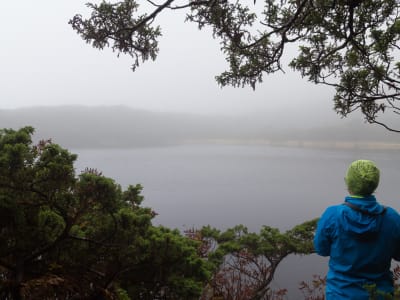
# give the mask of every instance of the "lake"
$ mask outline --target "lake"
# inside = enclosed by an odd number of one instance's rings
[[[252,231],[258,232],[262,225],[266,225],[286,230],[296,225],[319,216],[327,206],[342,202],[347,193],[344,181],[345,172],[349,164],[355,159],[370,159],[375,161],[381,171],[381,183],[376,193],[378,201],[398,209],[400,197],[399,177],[400,171],[400,157],[398,151],[377,151],[357,149],[347,150],[286,147],[276,147],[265,145],[190,144],[165,147],[122,149],[84,149],[71,150],[79,156],[76,165],[77,173],[86,168],[96,168],[106,176],[114,179],[125,188],[128,184],[143,184],[144,205],[153,208],[158,214],[153,223],[181,230],[209,225],[223,230],[239,224],[245,225]],[[289,292],[288,300],[298,298],[298,283],[302,280],[312,280],[311,274],[325,274],[327,269],[327,260],[316,255],[300,257],[291,256],[282,261],[275,278],[274,288],[288,288]]]

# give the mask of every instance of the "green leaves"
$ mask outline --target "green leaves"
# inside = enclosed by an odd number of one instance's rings
[[[54,211],[48,208],[43,208],[38,212],[37,219],[38,217],[37,224],[39,234],[44,238],[42,238],[45,242],[47,244],[53,243],[62,233],[65,229],[66,225],[65,221],[62,216],[61,216]]]
[[[33,129],[28,127],[17,130],[0,130],[0,154],[2,166],[0,172],[0,298],[14,299],[27,297],[44,299],[76,297],[84,298],[125,299],[155,298],[167,295],[170,299],[199,299],[206,285],[219,295],[235,289],[240,299],[275,296],[269,285],[280,262],[289,254],[307,254],[312,252],[312,242],[316,221],[309,221],[283,233],[275,228],[264,226],[259,233],[250,232],[244,225],[239,225],[222,232],[207,225],[198,231],[192,230],[183,235],[177,230],[153,226],[151,222],[155,214],[151,209],[143,206],[142,185],[131,185],[125,190],[95,169],[87,169],[76,177],[73,165],[76,156],[50,141],[44,141],[32,146],[31,136]],[[238,281],[241,288],[236,290]],[[276,294],[285,294],[284,290]]]
[[[134,186],[133,185],[129,185],[126,191],[123,192],[122,197],[122,198],[124,202],[129,204],[133,207],[138,206],[141,204],[144,199],[144,197],[140,195],[140,194],[143,189],[143,187],[139,184],[138,184]]]
[[[160,28],[151,26],[152,21],[155,16],[143,15],[134,16],[139,6],[135,0],[125,0],[114,4],[104,1],[98,5],[90,3],[86,4],[92,11],[90,18],[85,19],[80,15],[75,15],[69,22],[74,30],[88,43],[89,43],[95,48],[102,49],[105,47],[110,47],[119,54],[121,53],[130,55],[134,60],[131,70],[135,70],[139,65],[140,60],[144,62],[149,59],[155,60],[158,52],[158,43],[157,39],[161,34]]]
[[[34,131],[32,127],[25,127],[18,131],[15,131],[11,129],[4,129],[0,130],[0,176],[8,176],[11,172],[15,172],[21,169],[25,166],[25,159],[27,163],[32,163],[33,158],[29,151],[28,144],[32,142],[30,136]]]
[[[281,261],[287,256],[291,254],[309,254],[313,252],[313,240],[317,222],[316,219],[299,225],[283,233],[276,229],[268,226],[263,226],[259,233],[255,233],[249,232],[245,226],[239,225],[229,229],[222,233],[217,230],[205,227],[199,231],[200,239],[197,235],[197,240],[199,240],[208,247],[208,260],[212,265],[214,269],[213,276],[207,291],[213,295],[217,295],[227,299],[231,295],[235,295],[236,299],[262,299],[270,297],[280,297],[285,294],[285,290],[274,291],[270,288],[270,284],[274,276],[276,270]]]
[[[73,296],[82,299],[98,299],[102,294],[102,299],[138,299],[143,295],[167,294],[176,299],[198,299],[204,282],[210,274],[208,264],[198,254],[198,243],[174,231],[160,227],[154,227],[151,222],[155,214],[151,209],[141,206],[143,199],[141,185],[130,186],[124,192],[118,184],[94,169],[87,169],[77,177],[73,166],[76,156],[50,141],[42,141],[37,145],[32,145],[33,128],[28,127],[18,130],[0,130],[0,299],[51,299],[56,298],[67,299]]]

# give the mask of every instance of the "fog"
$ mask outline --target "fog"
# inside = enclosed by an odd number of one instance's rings
[[[400,135],[391,133],[381,127],[364,124],[359,112],[343,120],[333,110],[333,89],[323,86],[316,86],[285,67],[286,72],[265,76],[254,92],[251,88],[220,88],[213,78],[225,70],[226,63],[219,49],[218,41],[212,39],[209,31],[199,31],[194,24],[184,23],[184,15],[177,13],[162,14],[156,22],[162,26],[163,36],[160,41],[160,52],[156,61],[143,63],[134,73],[130,68],[132,61],[126,56],[117,57],[111,50],[99,51],[86,44],[67,23],[76,13],[87,14],[86,1],[59,0],[21,1],[3,1],[0,13],[0,67],[0,128],[17,128],[28,125],[36,127],[35,139],[51,139],[62,146],[79,154],[78,168],[95,167],[122,184],[143,183],[146,203],[160,213],[156,221],[173,226],[192,225],[197,220],[219,225],[246,224],[259,228],[260,224],[282,226],[278,222],[294,222],[290,226],[318,215],[329,202],[340,201],[344,190],[342,175],[348,162],[365,154],[381,163],[385,174],[382,199],[396,199],[398,166],[395,160],[400,144]],[[274,146],[321,147],[330,149],[344,144],[356,151],[316,151],[308,149],[272,147],[235,147],[191,147],[190,143],[222,143],[249,144],[266,143]],[[395,145],[392,152],[358,151],[359,147],[369,147],[369,143],[375,146]],[[314,261],[303,265],[302,273],[317,266]],[[290,257],[287,270],[283,277],[293,273]],[[165,147],[179,144],[185,147]]]
[[[156,61],[143,63],[134,73],[129,69],[132,62],[129,57],[123,56],[118,57],[111,50],[99,51],[84,42],[72,29],[67,21],[77,13],[88,15],[88,10],[84,5],[86,1],[52,0],[33,1],[23,0],[21,1],[4,1],[0,14],[0,25],[2,29],[0,53],[0,109],[6,109],[37,106],[79,105],[98,106],[126,105],[133,108],[159,112],[190,113],[212,115],[220,115],[257,114],[280,123],[279,127],[288,124],[314,124],[324,122],[336,122],[341,120],[332,109],[333,90],[312,84],[286,68],[286,74],[280,73],[264,77],[264,82],[258,85],[255,91],[248,87],[242,88],[219,88],[213,77],[225,70],[226,63],[219,49],[218,41],[213,40],[209,31],[199,31],[194,24],[184,23],[184,15],[178,12],[162,14],[157,21],[162,27],[163,36],[160,41],[160,53]]]
[[[193,143],[202,144],[206,143],[243,144],[268,144],[282,146],[336,148],[344,146],[348,148],[369,148],[374,147],[398,150],[400,146],[400,135],[395,133],[389,133],[381,127],[373,126],[346,119],[336,124],[312,124],[312,128],[300,124],[296,126],[289,126],[278,118],[270,119],[266,118],[261,114],[245,114],[234,116],[220,116],[189,113],[156,112],[135,109],[125,106],[79,106],[39,107],[12,109],[0,109],[0,128],[18,128],[29,125],[34,127],[36,131],[34,136],[35,140],[51,138],[55,142],[67,148],[79,149],[112,148],[117,149],[126,148],[164,146]]]

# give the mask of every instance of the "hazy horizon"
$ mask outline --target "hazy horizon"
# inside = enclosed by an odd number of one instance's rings
[[[67,148],[116,148],[175,145],[185,143],[268,143],[279,145],[317,147],[374,147],[390,149],[398,149],[400,144],[400,135],[395,133],[389,133],[384,128],[367,124],[361,124],[356,120],[347,119],[336,122],[315,124],[308,122],[298,123],[294,120],[290,122],[280,122],[280,115],[268,119],[262,114],[253,114],[232,116],[162,112],[154,112],[147,110],[137,110],[124,106],[85,106],[69,105],[53,107],[48,106],[14,109],[0,109],[0,128],[10,128],[17,129],[24,126],[32,126],[36,129],[35,138],[40,139],[52,138],[54,142],[58,143]],[[371,144],[380,144],[375,146]]]

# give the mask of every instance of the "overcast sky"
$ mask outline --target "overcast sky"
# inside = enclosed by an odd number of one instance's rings
[[[85,43],[70,27],[68,20],[76,13],[88,14],[84,1],[72,0],[20,0],[18,1],[3,1],[0,13],[0,83],[0,109],[45,105],[128,105],[134,108],[162,111],[185,112],[205,114],[229,114],[248,113],[261,114],[267,117],[280,116],[284,123],[287,118],[313,122],[322,116],[324,120],[340,120],[332,108],[333,90],[327,87],[317,86],[308,82],[288,69],[287,75],[279,74],[266,76],[263,83],[254,91],[250,88],[219,88],[213,77],[223,71],[226,65],[224,58],[219,51],[218,41],[212,39],[208,31],[198,31],[194,24],[183,23],[183,14],[164,14],[157,22],[162,26],[163,36],[160,42],[160,54],[155,62],[146,62],[133,73],[130,68],[131,62],[129,57],[122,56],[118,58],[111,50],[100,51]]]

